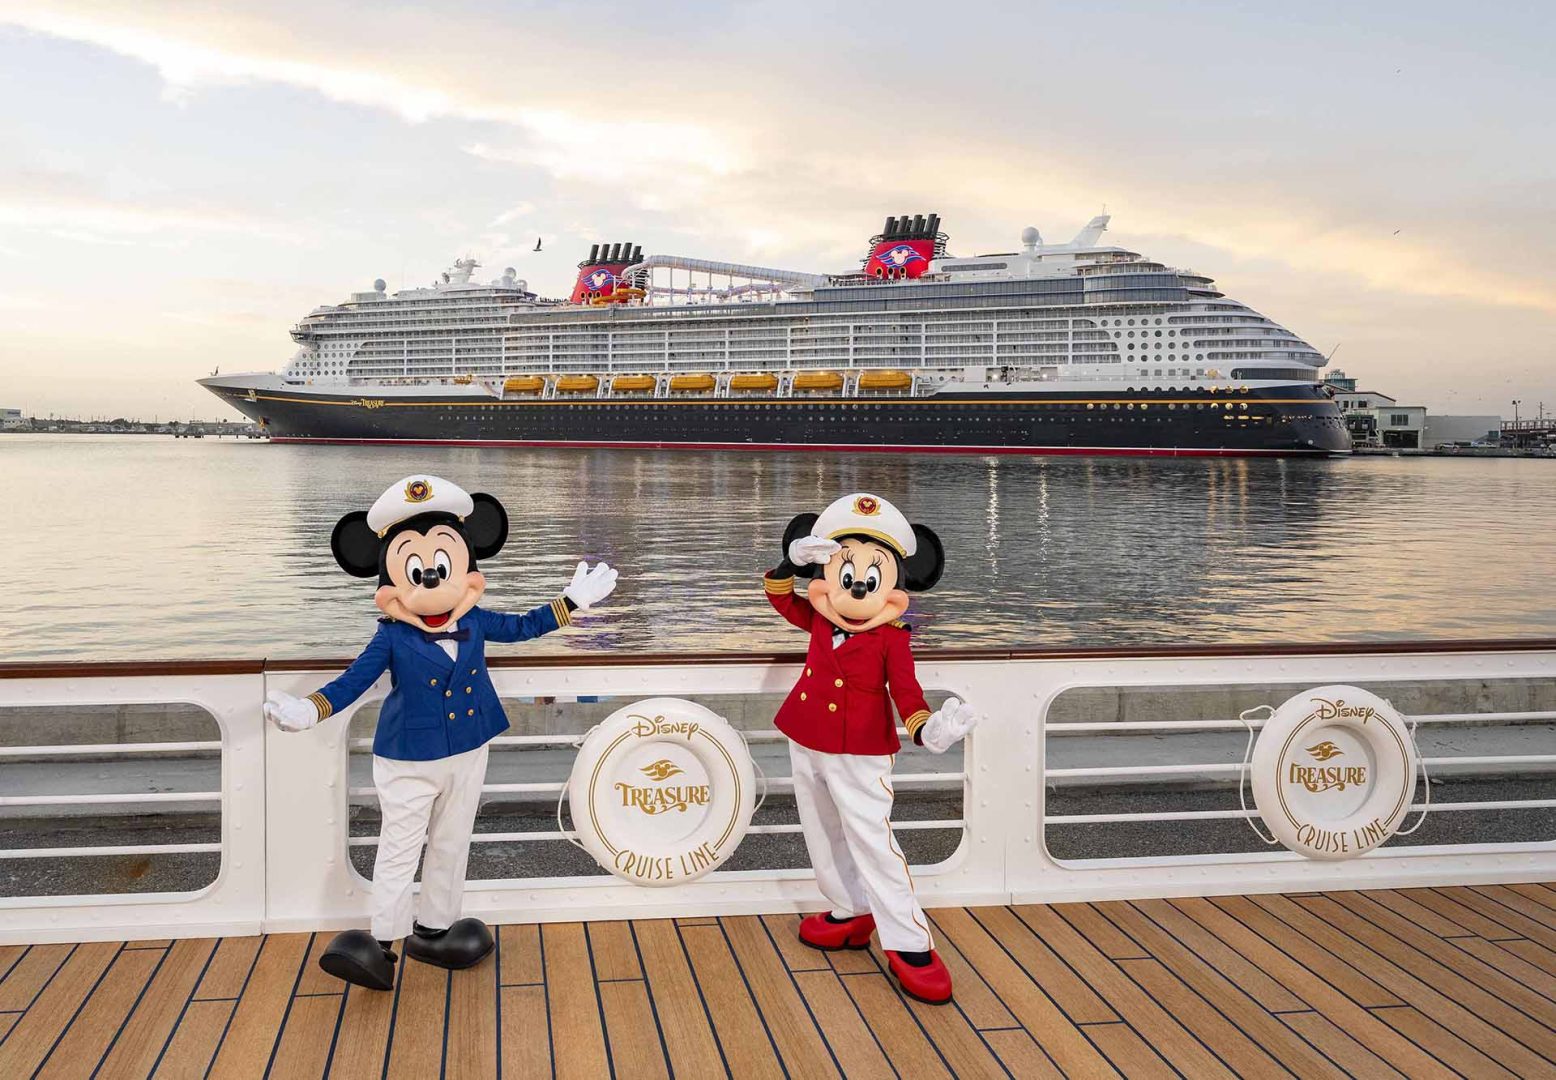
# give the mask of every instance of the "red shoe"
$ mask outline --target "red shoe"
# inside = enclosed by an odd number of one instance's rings
[[[931,950],[929,964],[919,967],[908,964],[895,951],[885,950],[890,971],[897,978],[904,993],[917,1000],[932,1005],[946,1004],[952,997],[952,984],[949,972],[935,951]]]
[[[866,914],[840,922],[833,922],[824,914],[813,914],[803,919],[799,926],[799,937],[802,942],[813,948],[825,951],[845,949],[865,949],[869,947],[871,936],[875,928],[875,923],[872,915]]]

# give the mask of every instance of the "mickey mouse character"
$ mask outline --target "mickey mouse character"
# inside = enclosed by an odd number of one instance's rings
[[[477,606],[487,584],[476,563],[499,553],[508,535],[508,517],[498,499],[486,494],[470,494],[443,478],[417,474],[390,486],[368,511],[347,513],[334,527],[330,548],[341,568],[355,577],[379,577],[375,605],[384,613],[372,642],[340,677],[304,699],[276,691],[265,701],[264,715],[285,731],[304,731],[353,703],[388,669],[392,687],[381,708],[374,741],[374,779],[381,811],[381,826],[373,879],[371,928],[337,934],[319,959],[324,971],[357,985],[386,991],[394,985],[392,941],[403,936],[406,954],[416,959],[452,970],[474,966],[494,948],[491,932],[479,919],[460,917],[470,838],[486,769],[489,741],[510,726],[485,667],[484,643],[526,641],[570,624],[570,613],[604,600],[615,587],[618,572],[600,561],[591,569],[582,561],[561,596],[522,615],[491,613]],[[412,889],[423,842],[427,843],[418,920],[412,917]]]
[[[788,737],[797,809],[819,889],[832,906],[831,912],[807,916],[798,927],[801,941],[817,949],[867,948],[876,929],[893,974],[908,995],[931,1004],[946,1003],[952,996],[951,976],[936,952],[904,858],[889,828],[893,796],[890,775],[899,744],[891,703],[916,743],[941,754],[962,739],[978,721],[976,711],[952,697],[932,714],[916,678],[908,625],[900,620],[909,605],[908,592],[933,588],[945,568],[942,543],[928,527],[910,523],[901,512],[881,497],[858,492],[835,501],[820,514],[799,514],[785,530],[783,562],[764,576],[768,600],[789,622],[811,634],[804,674],[779,710],[774,724]],[[795,577],[810,578],[802,596],[795,589]]]

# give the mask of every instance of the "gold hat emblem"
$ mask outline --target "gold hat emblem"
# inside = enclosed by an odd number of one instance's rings
[[[428,501],[432,496],[432,491],[430,483],[423,479],[416,479],[407,482],[405,490],[405,501],[414,504]]]
[[[641,771],[655,781],[663,781],[671,776],[682,773],[684,771],[668,759],[661,759],[641,768]]]
[[[1312,747],[1306,748],[1309,753],[1318,761],[1326,761],[1335,756],[1342,756],[1343,752],[1331,741],[1326,740]]]
[[[872,496],[865,495],[854,499],[854,512],[864,516],[873,516],[879,514],[880,510],[879,500]]]

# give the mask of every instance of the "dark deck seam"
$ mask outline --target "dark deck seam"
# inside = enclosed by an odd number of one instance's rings
[[[90,1075],[94,1077],[100,1072],[103,1064],[111,1054],[129,1023],[139,1008],[147,992],[167,962],[172,948],[167,948],[154,966],[118,1027],[109,1043],[99,1058]],[[143,951],[126,949],[121,950],[120,956],[125,951]]]
[[[587,921],[580,924],[584,934],[586,950],[589,962],[589,973],[595,998],[601,1036],[607,1059],[607,1066],[610,1076],[614,1078],[616,1074],[608,1024],[604,1009],[593,951],[592,938]],[[667,1068],[669,1063],[667,1057],[666,1062]]]
[[[167,1051],[183,1022],[188,1008],[220,947],[221,938],[212,940],[212,945],[197,977],[193,982],[182,1006],[162,1045],[148,1075],[155,1075]]]
[[[644,984],[667,1072],[673,1076],[673,1065],[657,1008],[652,980],[648,978],[647,968],[642,956],[640,944],[636,936],[634,920],[627,920],[627,926],[640,969],[644,974]]]
[[[798,999],[806,1011],[821,1041],[840,1076],[846,1077],[846,1073],[837,1057],[824,1028],[818,1021],[810,1004],[803,991],[798,984],[795,974],[789,967],[776,943],[771,930],[762,916],[758,915],[752,917],[766,939],[781,969],[789,980]]]
[[[299,985],[314,943],[317,937],[317,932],[312,932],[304,949],[293,982],[281,1020],[273,1040],[264,1075],[268,1076],[272,1070],[277,1052],[289,1019],[293,1004],[297,996],[296,992]],[[263,949],[263,945],[256,955],[256,962]],[[232,1012],[236,1012],[236,1006]]]
[[[38,1067],[37,1072],[41,1072],[80,1015],[81,1012],[91,1000],[106,977],[124,951],[122,941],[118,948],[99,974],[97,978],[73,1011],[70,1018],[62,1027]]]
[[[750,981],[741,964],[738,955],[729,939],[727,931],[721,920],[716,919],[712,925],[718,929],[729,953],[731,961],[741,979],[751,1003],[768,1039],[776,1060],[785,1077],[791,1076],[790,1071],[763,1012],[752,990]]]
[[[681,928],[672,921],[671,926],[674,931],[695,987],[721,1060],[726,1076],[732,1076],[733,1072],[730,1068],[721,1037],[708,1005],[695,965],[691,960],[685,941],[681,934]]]

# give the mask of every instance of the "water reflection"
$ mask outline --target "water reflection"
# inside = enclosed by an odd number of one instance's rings
[[[778,537],[790,517],[853,489],[877,490],[941,533],[951,562],[940,587],[914,600],[922,645],[991,646],[1539,635],[1556,632],[1556,612],[1542,586],[1556,543],[1556,464],[1524,460],[1366,459],[1330,461],[989,457],[277,446],[145,438],[10,436],[0,442],[14,506],[29,507],[27,537],[40,567],[0,632],[4,658],[348,654],[372,633],[371,583],[348,578],[332,563],[327,540],[335,520],[408,472],[426,470],[501,497],[513,520],[508,548],[488,565],[491,608],[523,609],[555,596],[578,558],[607,559],[623,568],[617,598],[578,630],[492,652],[801,649],[800,636],[770,611],[755,578],[778,558]]]

